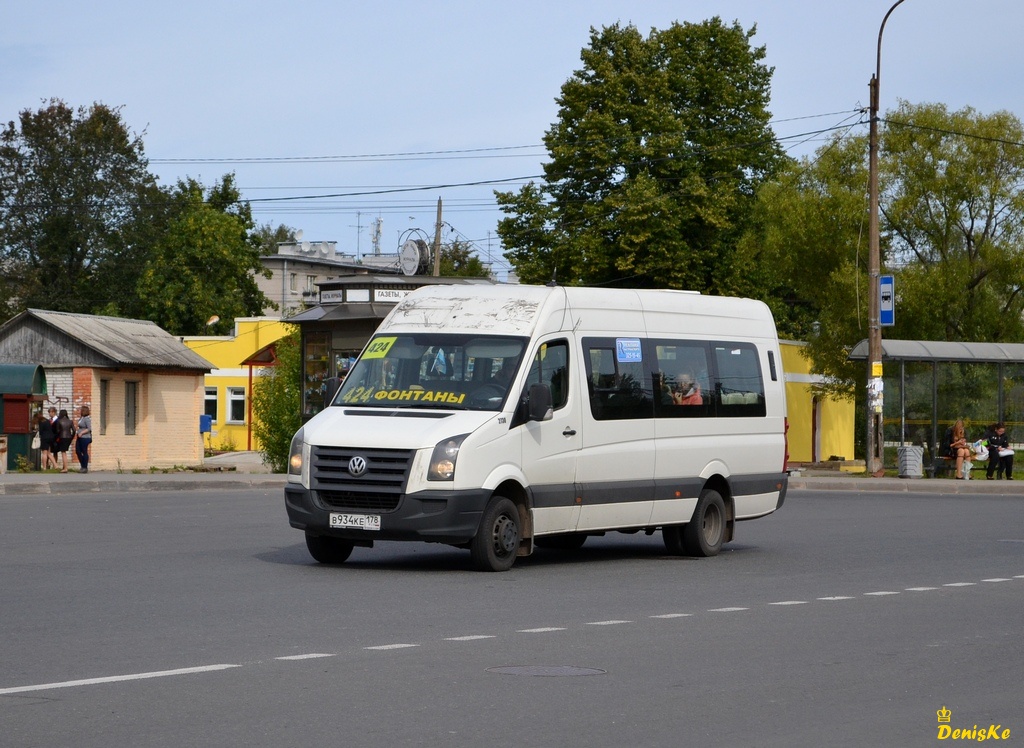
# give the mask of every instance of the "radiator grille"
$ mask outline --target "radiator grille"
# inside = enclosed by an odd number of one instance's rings
[[[406,479],[414,452],[406,450],[364,449],[355,448],[314,446],[312,452],[311,486],[322,504],[327,508],[349,510],[387,512],[397,509],[406,484]],[[353,476],[348,469],[349,463],[355,456],[366,459],[367,471],[359,477]]]

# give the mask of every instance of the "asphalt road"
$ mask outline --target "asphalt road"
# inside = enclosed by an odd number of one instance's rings
[[[937,709],[950,709],[949,729],[1010,729],[1012,738],[1024,739],[1021,624],[1024,595],[1024,514],[1018,497],[792,491],[779,514],[738,526],[737,539],[716,559],[680,559],[664,555],[660,536],[618,535],[590,539],[580,553],[539,552],[503,575],[471,571],[468,552],[436,546],[385,543],[356,551],[344,567],[319,567],[307,556],[301,534],[287,526],[280,490],[165,492],[0,497],[0,708],[3,746],[502,746],[933,746],[938,735]]]

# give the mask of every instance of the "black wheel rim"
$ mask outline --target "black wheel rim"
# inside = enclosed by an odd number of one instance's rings
[[[493,529],[493,543],[495,551],[499,556],[505,557],[515,552],[518,544],[518,529],[514,520],[508,514],[502,514],[496,519]]]

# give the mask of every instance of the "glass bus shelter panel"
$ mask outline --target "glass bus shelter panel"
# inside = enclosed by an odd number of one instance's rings
[[[1003,366],[1003,398],[1002,419],[1006,425],[1008,434],[1012,442],[1018,443],[1024,439],[1024,364],[1008,364]]]
[[[940,445],[947,429],[959,418],[963,418],[968,440],[973,441],[983,437],[992,423],[997,420],[999,383],[999,364],[945,362],[938,365],[938,390],[937,394],[938,438]]]

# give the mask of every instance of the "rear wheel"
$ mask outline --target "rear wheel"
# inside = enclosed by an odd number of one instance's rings
[[[511,568],[516,558],[521,540],[519,511],[512,501],[504,497],[496,496],[491,499],[485,510],[477,533],[470,544],[471,557],[476,568],[485,571],[505,571]]]
[[[325,564],[340,564],[346,562],[354,547],[353,542],[338,538],[307,534],[305,535],[307,548],[310,554],[317,562]]]
[[[688,555],[705,557],[717,555],[720,551],[725,538],[726,522],[725,504],[722,496],[715,490],[707,489],[702,492],[690,522],[681,528],[681,539],[684,552]]]

